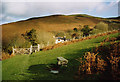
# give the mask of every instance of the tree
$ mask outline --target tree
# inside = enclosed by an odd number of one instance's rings
[[[33,29],[29,31],[24,34],[21,35],[28,41],[31,42],[32,45],[37,45],[37,42],[36,31],[37,30]]]
[[[88,25],[84,25],[84,28],[81,29],[82,33],[83,31],[83,36],[88,36],[89,35],[91,30]]]
[[[72,36],[72,38],[76,39],[77,38],[80,36],[76,33],[73,33]]]
[[[79,30],[76,28],[72,29],[76,32]]]

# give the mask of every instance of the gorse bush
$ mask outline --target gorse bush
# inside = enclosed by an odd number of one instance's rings
[[[12,57],[16,55],[11,54],[11,55],[7,53],[3,52],[2,55],[2,60],[4,60]]]
[[[97,73],[97,74],[101,73],[105,71],[104,67],[106,66],[106,62],[99,56],[97,55],[98,53],[95,54],[95,53],[86,52],[83,58],[82,57],[77,59],[76,60],[80,62],[80,64],[78,68],[78,77],[76,79],[80,80],[84,78],[85,78],[85,76]],[[92,77],[91,79],[93,79]]]
[[[106,41],[100,43],[102,44],[98,47],[94,48],[92,52],[93,52],[95,53],[86,52],[84,56],[84,57],[79,58],[75,59],[78,60],[80,63],[79,67],[78,65],[78,70],[76,79],[78,80],[82,80],[83,78],[90,77],[90,79],[94,79],[96,74],[100,76],[98,77],[99,79],[108,80],[120,80],[120,53],[119,55],[120,51],[120,42],[112,41],[110,41],[109,39],[110,43],[109,45],[105,45],[105,42],[109,42],[107,41],[109,40],[104,40]],[[116,38],[114,37],[110,39]],[[92,75],[91,77],[88,75]],[[96,54],[100,53],[99,54],[99,55]]]

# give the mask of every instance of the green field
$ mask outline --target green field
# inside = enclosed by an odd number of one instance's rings
[[[0,81],[2,81],[2,61],[0,61]]]
[[[76,58],[81,57],[83,56],[85,52],[91,51],[91,49],[95,47],[100,45],[100,42],[104,40],[107,36],[112,37],[117,37],[118,35],[118,33],[114,34],[112,34],[105,36],[99,37],[94,39],[86,40],[76,43],[68,45],[63,46],[58,48],[46,51],[42,51],[35,53],[34,53],[30,55],[18,55],[9,59],[3,61],[2,64],[2,79],[5,80],[74,80],[75,73],[77,72],[79,64],[80,64],[79,62],[75,60]],[[67,68],[61,68],[61,70],[59,74],[55,75],[56,74],[51,74],[49,70],[45,69],[51,64],[56,64],[57,62],[57,57],[61,56],[69,60]]]

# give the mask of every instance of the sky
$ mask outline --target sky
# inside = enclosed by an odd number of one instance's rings
[[[1,0],[0,5],[0,24],[2,24],[24,20],[29,19],[27,18],[38,17],[47,16],[57,14],[71,15],[72,14],[86,14],[94,16],[106,18],[111,17],[117,17],[118,15],[118,4],[119,0]]]

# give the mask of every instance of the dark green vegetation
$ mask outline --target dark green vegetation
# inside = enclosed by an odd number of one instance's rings
[[[81,57],[85,54],[85,52],[91,51],[94,47],[99,46],[100,46],[100,42],[102,42],[107,36],[112,37],[117,37],[118,35],[118,33],[115,34],[113,34],[96,38],[87,40],[80,42],[64,46],[51,50],[46,51],[42,51],[35,53],[34,53],[30,55],[18,55],[9,59],[3,61],[2,63],[3,67],[2,71],[3,73],[3,80],[74,80],[74,77],[78,69],[78,67],[80,63],[74,59]],[[60,73],[56,75],[50,73],[50,71],[46,68],[50,66],[50,64],[56,64],[57,62],[57,57],[58,57],[61,56],[69,60],[68,67],[66,68],[60,68]],[[100,79],[96,77],[91,79]],[[85,78],[88,79],[90,78]]]
[[[84,28],[81,29],[82,33],[83,31],[83,36],[88,36],[89,35],[91,30],[88,25],[85,25]]]
[[[37,40],[36,42],[37,36],[36,35],[36,31],[37,30],[34,29],[30,30],[31,31],[24,33],[26,34],[22,34],[23,37],[30,42],[31,42],[32,45],[37,45]]]

